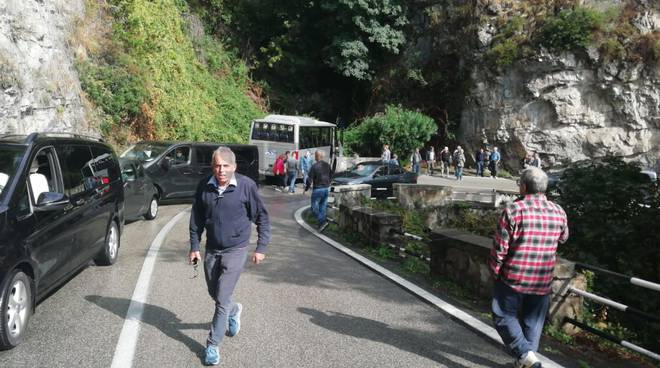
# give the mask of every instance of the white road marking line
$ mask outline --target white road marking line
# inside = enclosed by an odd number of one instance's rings
[[[297,210],[294,215],[296,221],[303,227],[330,245],[402,287],[406,289],[420,298],[433,305],[469,327],[475,331],[484,335],[499,345],[503,345],[501,338],[494,328],[472,316],[412,283],[348,248],[328,237],[320,233],[302,219],[302,212],[311,206],[306,206]],[[543,367],[552,368],[564,368],[563,366],[538,353],[536,354],[543,363]]]
[[[146,303],[152,274],[158,252],[166,236],[179,219],[191,211],[187,210],[178,214],[169,221],[160,231],[152,242],[146,256],[134,290],[128,310],[126,314],[124,324],[116,346],[111,368],[128,368],[132,367],[135,350],[145,303]]]

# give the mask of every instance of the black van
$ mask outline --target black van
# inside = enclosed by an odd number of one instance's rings
[[[236,154],[237,172],[249,177],[258,183],[259,175],[258,171],[259,165],[258,147],[253,145],[188,142],[141,141],[132,146],[121,155],[121,159],[136,159],[143,163],[145,172],[153,181],[159,193],[159,199],[167,199],[188,198],[193,196],[200,180],[212,174],[211,166],[212,152],[221,145],[229,147]]]
[[[99,264],[110,265],[116,261],[123,227],[124,195],[118,160],[111,147],[99,141],[71,134],[34,133],[29,135],[5,135],[0,137],[0,349],[12,348],[22,341],[36,302],[93,259]]]

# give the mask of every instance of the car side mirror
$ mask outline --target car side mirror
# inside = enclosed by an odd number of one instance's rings
[[[70,205],[70,201],[68,197],[64,194],[56,192],[45,192],[40,194],[35,207],[35,211],[44,212],[64,209]]]

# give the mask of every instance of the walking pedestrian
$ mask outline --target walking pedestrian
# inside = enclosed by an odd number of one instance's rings
[[[326,214],[329,190],[331,178],[331,166],[324,160],[324,152],[319,150],[315,152],[316,163],[311,168],[308,181],[306,184],[305,191],[312,187],[311,203],[312,213],[316,216],[320,232],[322,232],[328,225]]]
[[[235,154],[227,147],[221,146],[212,153],[212,175],[202,180],[198,185],[192,208],[189,227],[190,239],[189,263],[195,264],[202,259],[200,253],[200,244],[203,232],[207,230],[206,252],[203,260],[208,293],[216,304],[209,333],[206,341],[205,360],[206,365],[217,365],[220,361],[219,346],[224,336],[234,337],[240,331],[241,323],[242,303],[235,303],[232,296],[247,258],[251,229],[251,222],[256,224],[258,236],[257,246],[251,257],[252,263],[259,264],[264,260],[266,248],[270,240],[270,226],[267,210],[259,195],[257,186],[253,180],[236,172],[236,163]]]
[[[449,168],[451,164],[451,155],[447,146],[445,146],[441,153],[441,161],[442,165],[441,170],[442,170],[441,174],[445,177],[448,177],[449,173]]]
[[[508,350],[515,359],[514,367],[538,368],[542,365],[535,353],[538,349],[540,338],[548,308],[558,243],[563,243],[568,239],[569,233],[566,214],[560,206],[546,199],[545,194],[548,181],[547,175],[540,168],[532,167],[523,172],[519,181],[519,189],[524,198],[509,204],[502,214],[498,223],[490,255],[489,266],[495,279],[492,306],[493,321],[496,329]]]
[[[300,163],[300,168],[302,172],[303,178],[303,188],[304,188],[308,179],[308,176],[310,171],[313,164],[314,163],[309,150],[305,151],[305,155],[301,158]]]
[[[476,153],[475,159],[476,165],[476,175],[479,176],[483,177],[484,175],[484,169],[485,153],[483,148],[479,148],[481,149]]]
[[[427,152],[427,158],[426,156],[427,164],[427,172],[429,175],[433,175],[434,167],[436,158],[435,155],[434,147],[432,145]]]
[[[297,177],[299,169],[299,163],[293,153],[288,153],[288,158],[286,162],[286,170],[287,174],[288,190],[289,194],[295,194],[295,184]]]
[[[384,163],[389,162],[391,158],[391,153],[389,149],[389,145],[387,144],[386,143],[383,147],[383,151],[381,155],[381,161]]]
[[[455,167],[455,176],[457,180],[462,180],[462,170],[464,166],[466,160],[463,149],[462,149],[460,145],[459,145],[454,152],[453,156],[453,160]]]
[[[275,161],[273,168],[273,172],[276,178],[276,182],[277,186],[275,189],[278,191],[282,191],[286,185],[285,166],[285,155],[279,155]]]
[[[530,165],[534,167],[541,168],[541,160],[539,154],[536,152],[533,157],[531,161]]]
[[[416,148],[414,152],[411,156],[410,158],[412,169],[412,170],[415,174],[419,175],[420,169],[421,159],[421,155],[419,151],[419,148]]]
[[[497,179],[497,173],[499,164],[501,157],[497,147],[493,147],[493,150],[490,156],[489,169],[493,178]]]
[[[398,156],[395,154],[393,154],[391,160],[389,162],[395,165],[399,166],[400,164],[398,160]]]

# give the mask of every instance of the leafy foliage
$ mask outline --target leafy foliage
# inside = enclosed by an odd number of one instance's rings
[[[573,9],[566,9],[561,11],[558,15],[547,20],[543,27],[540,29],[541,43],[549,48],[559,50],[570,50],[587,47],[591,40],[593,32],[599,29],[602,25],[603,19],[602,14],[597,11],[584,7],[577,7]]]
[[[435,122],[429,117],[419,112],[405,109],[399,106],[387,106],[384,114],[376,115],[365,119],[344,133],[345,146],[353,152],[368,156],[380,156],[383,144],[389,144],[392,151],[398,154],[402,158],[412,154],[415,148],[421,147],[437,129]]]
[[[567,213],[571,235],[567,243],[559,248],[562,255],[569,259],[601,267],[613,271],[656,282],[660,279],[660,233],[655,231],[660,214],[660,196],[657,183],[650,182],[646,176],[641,174],[639,166],[633,163],[626,163],[620,158],[609,157],[600,162],[580,163],[566,169],[562,177],[562,192],[559,202]],[[641,288],[632,289],[626,285],[628,281],[597,275],[592,286],[595,293],[654,314],[660,305],[660,295]],[[613,332],[624,333],[628,330],[636,331],[637,337],[627,334],[627,338],[632,341],[641,341],[645,347],[658,350],[658,328],[626,315],[612,313],[599,319],[607,322],[607,328]]]
[[[248,95],[251,85],[246,66],[226,51],[218,41],[205,35],[194,38],[186,32],[189,25],[184,19],[183,12],[187,11],[187,5],[183,1],[167,0],[155,2],[143,0],[114,0],[104,9],[112,15],[114,22],[109,48],[100,50],[89,59],[78,62],[83,87],[92,101],[96,103],[109,118],[105,131],[112,132],[117,126],[133,126],[133,137],[141,138],[207,140],[214,141],[244,142],[247,138],[250,120],[262,114],[261,110]]]

